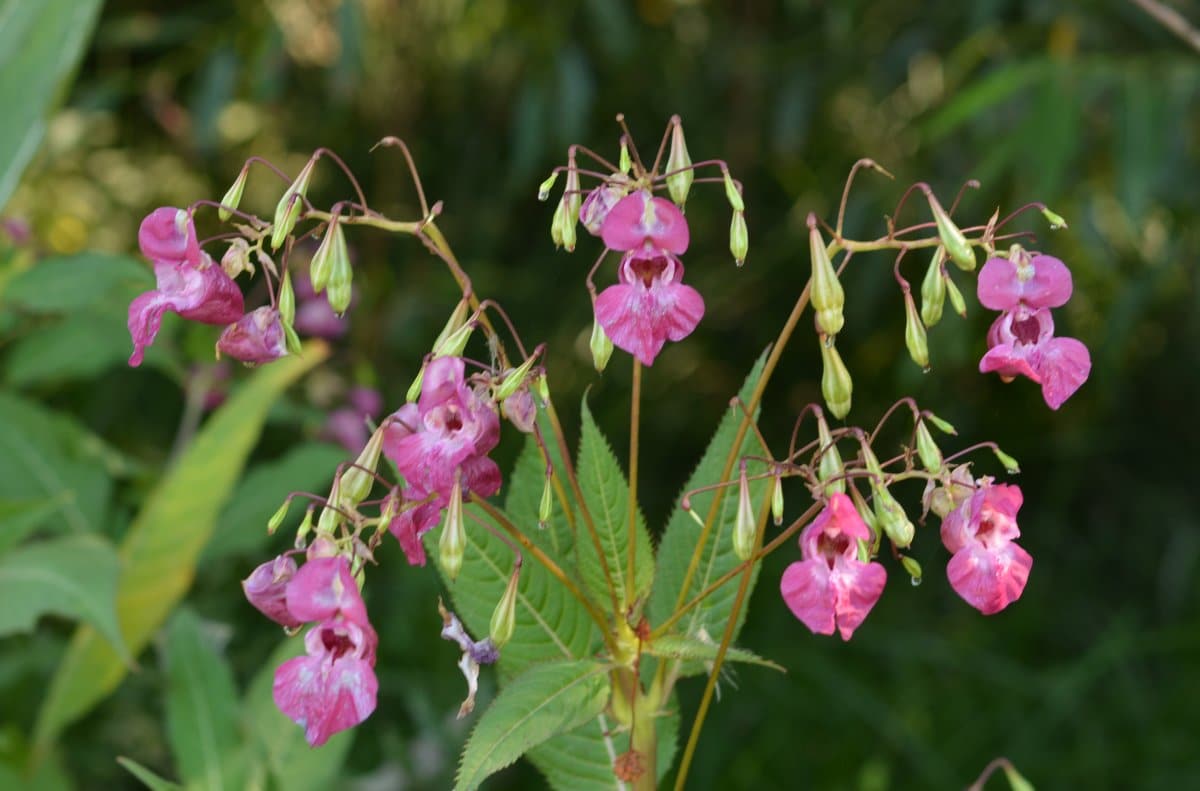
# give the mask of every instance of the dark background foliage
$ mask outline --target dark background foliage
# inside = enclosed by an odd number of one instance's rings
[[[708,719],[690,788],[962,788],[995,756],[1006,755],[1039,787],[1180,788],[1200,782],[1196,737],[1200,650],[1195,406],[1200,400],[1196,277],[1200,59],[1131,3],[818,1],[572,0],[267,0],[263,3],[109,0],[70,96],[8,213],[30,221],[37,251],[134,250],[137,222],[152,207],[220,196],[248,155],[267,156],[293,172],[317,145],[341,152],[376,205],[395,216],[415,216],[416,200],[397,152],[368,150],[375,140],[394,133],[411,144],[428,194],[446,204],[441,224],[482,294],[502,301],[529,342],[548,341],[551,381],[561,406],[585,392],[621,454],[629,368],[619,352],[602,381],[592,373],[586,345],[591,316],[582,279],[599,245],[586,236],[573,256],[554,251],[548,232],[552,206],[536,203],[536,185],[575,141],[616,157],[615,113],[624,111],[643,150],[652,149],[672,112],[683,117],[693,158],[724,157],[745,184],[751,247],[745,268],[736,271],[727,252],[728,209],[718,189],[693,192],[688,275],[709,306],[695,336],[668,349],[648,374],[642,490],[651,524],[661,524],[727,401],[757,354],[775,335],[807,277],[806,213],[832,219],[847,169],[860,156],[873,156],[898,178],[863,175],[850,204],[848,235],[875,237],[906,184],[923,179],[948,199],[968,177],[983,183],[964,198],[961,216],[978,220],[1038,199],[1068,219],[1071,229],[1050,233],[1035,212],[1017,224],[1072,268],[1077,292],[1058,324],[1093,350],[1092,379],[1056,414],[1045,408],[1035,386],[976,373],[989,317],[968,293],[969,319],[948,316],[930,335],[934,371],[923,376],[903,352],[903,307],[886,256],[862,256],[847,272],[847,325],[838,343],[855,378],[854,420],[871,423],[898,394],[910,394],[957,425],[962,444],[992,437],[1021,462],[1023,543],[1036,559],[1023,600],[985,620],[950,591],[934,523],[917,533],[927,582],[912,588],[894,564],[887,594],[851,643],[809,635],[775,595],[776,581],[795,551],[769,559],[740,642],[788,667],[787,675],[739,668]],[[444,787],[465,730],[451,720],[460,692],[452,648],[436,639],[435,575],[405,568],[392,547],[370,583],[370,607],[380,630],[380,708],[358,734],[347,771],[379,784]],[[317,426],[334,390],[349,382],[378,386],[395,406],[453,302],[453,285],[438,263],[410,240],[355,234],[361,300],[327,374],[313,379],[271,424],[257,458],[267,461]],[[43,388],[34,394],[152,466],[166,459],[184,401],[177,380],[117,366],[90,380]],[[66,763],[83,788],[132,784],[111,761],[118,751],[168,770],[153,660],[67,736]],[[241,600],[235,583],[267,552],[263,545],[200,567],[191,606],[233,630],[229,653],[241,682],[259,668],[275,637]],[[766,397],[764,430],[777,451],[785,446],[795,413],[819,395],[820,359],[806,319]],[[19,642],[27,661],[0,678],[5,713],[26,730],[65,634],[52,627]],[[523,788],[541,781],[524,765],[492,781],[495,788]],[[330,168],[313,191],[333,200],[349,191]],[[275,199],[261,179],[246,201],[268,212]],[[682,685],[683,722],[689,722],[702,685]],[[137,485],[121,490],[123,508],[137,507]],[[212,338],[203,333],[191,344],[202,358]]]

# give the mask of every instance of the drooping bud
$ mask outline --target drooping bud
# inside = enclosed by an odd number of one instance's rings
[[[744,212],[745,208],[744,201],[740,191],[727,170],[723,170],[723,182],[727,199],[735,212]]]
[[[497,649],[502,648],[511,638],[515,629],[515,623],[519,576],[519,565],[510,574],[505,590],[492,615],[490,622],[489,636]]]
[[[774,479],[771,507],[772,518],[775,526],[779,526],[782,524],[784,511],[784,497],[782,487],[782,476],[776,475]]]
[[[844,464],[837,445],[834,441],[826,421],[822,412],[817,412],[819,451],[820,455],[817,470],[818,480],[826,484],[823,490],[827,497],[836,492],[845,494],[846,489],[846,480],[840,477],[843,471]]]
[[[296,562],[287,556],[281,555],[260,565],[241,583],[245,596],[251,604],[270,619],[288,628],[297,628],[302,622],[295,618],[287,608],[286,599],[287,588],[297,571]]]
[[[282,321],[286,324],[290,325],[294,322],[296,302],[291,278],[290,271],[285,271],[282,278],[279,291],[277,308]]]
[[[504,376],[503,380],[495,392],[495,400],[502,401],[515,393],[525,382],[529,372],[536,358],[532,355],[519,366],[508,371]]]
[[[538,520],[538,524],[539,528],[545,528],[551,518],[553,501],[552,494],[552,483],[551,479],[548,475],[545,480],[543,489],[539,503]]]
[[[914,558],[910,556],[901,554],[900,559],[901,565],[910,576],[913,587],[921,585],[922,580],[922,569],[918,561]]]
[[[597,318],[594,322],[589,345],[595,369],[598,373],[602,373],[606,367],[613,352],[613,344]]]
[[[303,520],[297,530],[294,542],[294,546],[298,549],[302,549],[306,546],[308,534],[312,531],[313,525],[313,516],[314,508],[311,504],[306,510]]]
[[[561,234],[564,248],[570,253],[575,249],[577,238],[577,226],[582,198],[578,171],[572,161],[569,168],[562,199],[565,211],[562,221]]]
[[[625,174],[629,174],[632,168],[632,160],[627,141],[623,136],[620,143],[620,150],[618,166],[621,173]]]
[[[233,183],[221,199],[217,215],[222,222],[228,221],[232,215],[230,210],[235,210],[239,207],[248,176],[248,167],[243,167]]]
[[[1043,206],[1041,209],[1042,214],[1049,224],[1052,230],[1064,229],[1068,227],[1066,221],[1059,215],[1048,208]]]
[[[906,347],[913,361],[926,372],[930,369],[926,328],[922,320],[910,291],[906,290],[904,294],[904,299],[906,316],[905,333],[905,341]]]
[[[303,202],[317,158],[313,157],[305,165],[296,179],[285,192],[278,203],[275,210],[271,240],[271,249],[278,249],[294,228],[300,215]]]
[[[248,242],[243,238],[239,237],[232,240],[221,260],[222,270],[231,278],[235,278],[244,272],[248,272],[252,275],[255,267],[250,262],[250,250]]]
[[[555,171],[539,185],[538,196],[539,203],[547,200],[550,192],[556,182],[558,175],[558,171]]]
[[[748,253],[748,230],[743,211],[734,211],[732,218],[730,230],[730,250],[738,267],[742,266]]]
[[[965,318],[967,314],[967,309],[963,296],[948,273],[943,272],[943,276],[947,295],[953,308],[956,313]]]
[[[963,271],[973,271],[977,264],[975,252],[960,229],[956,226],[942,207],[932,192],[926,187],[924,191],[934,217],[939,236],[951,260]]]
[[[552,218],[551,229],[551,237],[556,249],[563,247],[563,232],[562,228],[566,215],[566,207],[563,201],[561,200],[556,204],[556,208]]]
[[[347,468],[342,474],[340,484],[341,504],[345,507],[354,508],[368,496],[375,483],[374,473],[378,464],[385,432],[382,427],[374,432],[356,458],[354,466]]]
[[[445,512],[439,544],[439,562],[444,573],[450,581],[454,581],[461,570],[465,552],[466,540],[463,512],[463,499],[461,482],[456,480],[450,494],[449,502]]]
[[[994,447],[993,452],[996,457],[1010,474],[1016,474],[1020,472],[1019,464],[1016,459],[1003,451],[999,447]]]
[[[756,523],[754,509],[751,500],[750,492],[746,470],[744,463],[740,471],[738,509],[732,539],[735,553],[739,559],[744,561],[750,558],[753,553],[756,534]]]
[[[694,174],[691,168],[692,162],[686,144],[680,120],[677,116],[672,118],[672,128],[671,143],[666,166],[666,172],[670,174],[666,178],[668,191],[675,203],[682,207],[685,203],[694,178]]]
[[[527,434],[533,433],[536,422],[537,412],[536,401],[528,388],[517,391],[503,400],[501,404],[501,410],[504,417],[508,420],[520,431]]]
[[[816,323],[826,335],[835,336],[843,327],[844,292],[828,254],[826,247],[818,227],[815,215],[809,214],[808,221],[812,269],[810,297],[816,316]]]
[[[345,313],[351,302],[353,273],[343,231],[339,222],[336,230],[330,229],[336,235],[334,255],[332,256],[328,279],[326,286],[326,298],[331,309],[339,316]]]
[[[953,425],[947,421],[930,412],[925,412],[922,416],[930,422],[942,432],[953,436],[957,436],[957,432]]]
[[[872,484],[875,515],[880,528],[888,537],[897,548],[906,548],[911,544],[915,534],[915,527],[907,517],[903,507],[898,503],[885,486]]]
[[[820,338],[821,355],[823,360],[822,391],[828,410],[838,419],[844,418],[850,412],[852,396],[852,379],[834,344],[828,342],[823,334]]]
[[[268,521],[267,529],[268,535],[273,535],[282,524],[287,515],[291,502],[289,498],[281,505]]]
[[[924,419],[918,419],[916,427],[916,447],[918,455],[924,468],[929,472],[936,475],[941,472],[943,465],[943,457],[939,447],[933,438]]]
[[[933,257],[922,282],[921,293],[921,318],[926,327],[932,327],[938,323],[942,316],[946,294],[946,287],[942,275],[941,270],[945,255],[944,248],[938,247]]]
[[[343,258],[348,261],[349,255],[340,221],[340,215],[335,215],[329,222],[321,242],[313,256],[310,263],[309,276],[315,294],[324,290],[329,282],[334,266],[335,260]]]
[[[446,343],[447,339],[464,325],[469,307],[468,300],[464,298],[457,303],[449,318],[432,345],[432,349],[436,350]]]

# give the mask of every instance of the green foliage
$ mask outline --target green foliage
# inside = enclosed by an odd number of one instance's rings
[[[596,718],[607,704],[610,692],[609,667],[588,660],[546,663],[533,666],[506,686],[479,719],[465,748],[456,780],[456,789],[474,789],[489,776],[512,763],[532,748],[545,742],[557,734],[570,731]]]
[[[644,595],[649,589],[654,577],[654,562],[652,545],[641,512],[637,510],[635,580],[629,581],[627,559],[630,537],[629,512],[629,486],[608,441],[601,433],[584,399],[581,405],[582,430],[577,473],[584,498],[598,535],[600,555],[595,544],[585,532],[582,514],[577,515],[579,567],[583,580],[595,601],[607,604],[610,600],[602,563],[606,564],[619,603],[630,604]]]
[[[715,661],[719,646],[719,635],[707,642],[693,637],[671,634],[667,634],[645,645],[645,649],[650,655],[662,658],[697,661],[708,663]],[[785,668],[748,650],[729,645],[725,655],[724,662],[740,662],[758,665],[782,672],[786,672]]]
[[[45,132],[45,120],[53,104],[63,93],[64,83],[83,53],[101,6],[100,0],[3,0],[0,4],[0,88],[0,107],[5,107],[5,122],[0,128],[0,209],[6,204],[22,173],[37,149]]]
[[[121,555],[124,566],[118,587],[117,610],[123,636],[132,653],[139,652],[189,588],[199,554],[211,534],[221,507],[236,483],[242,467],[259,434],[270,406],[284,389],[327,356],[326,346],[312,343],[301,356],[290,357],[257,371],[211,418],[179,460],[150,495],[122,542]],[[64,726],[80,716],[118,685],[128,668],[92,628],[82,627],[76,633],[42,703],[34,738],[40,750],[49,744]]]
[[[664,621],[673,613],[702,527],[678,505],[673,512],[660,544],[657,559],[657,583],[651,595],[649,609],[652,623]],[[727,487],[708,538],[701,552],[700,562],[683,598],[685,604],[715,580],[741,563],[733,550],[732,533],[736,522],[737,494],[735,489]],[[737,588],[737,582],[732,580],[683,616],[676,627],[689,638],[699,638],[702,629],[711,642],[719,643],[731,614]],[[740,408],[731,407],[724,415],[697,468],[684,486],[683,492],[717,483],[744,415]],[[766,353],[757,360],[738,395],[743,404],[747,403],[761,373]],[[701,519],[706,519],[715,494],[711,490],[691,496],[691,506]],[[765,452],[752,430],[747,430],[738,455],[754,454],[761,455]],[[750,483],[752,503],[761,504],[769,479]],[[706,672],[701,662],[685,662],[680,666],[683,676]],[[735,640],[744,620],[746,611],[744,606],[739,613],[734,635]],[[756,580],[760,564],[756,564],[751,585]]]
[[[116,759],[118,763],[143,784],[150,791],[178,791],[182,786],[164,779],[144,766],[130,758],[122,756]]]
[[[186,784],[216,791],[244,788],[243,763],[238,753],[244,740],[238,729],[238,700],[231,671],[224,658],[213,649],[203,632],[201,620],[185,607],[174,614],[166,629],[167,674],[166,713],[167,732],[180,775]]]
[[[0,610],[0,637],[14,632],[31,630],[40,616],[50,613],[80,620],[96,630],[116,656],[127,664],[129,655],[117,623],[117,613],[114,606],[120,562],[110,543],[95,536],[80,535],[60,537],[27,545],[0,556],[0,600],[5,604]]]

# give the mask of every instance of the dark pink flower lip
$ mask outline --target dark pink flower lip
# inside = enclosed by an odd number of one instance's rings
[[[604,290],[595,301],[595,317],[615,346],[633,355],[644,365],[651,366],[668,340],[675,342],[685,339],[695,329],[705,312],[704,299],[695,289],[682,283],[683,266],[672,253],[644,246],[626,253],[619,270],[619,283]]]
[[[1014,541],[1021,536],[1015,517],[1024,499],[1018,486],[992,483],[990,479],[982,478],[974,494],[946,516],[941,525],[941,536],[944,545],[953,555],[947,567],[948,578],[952,587],[965,601],[985,615],[991,615],[1002,610],[1022,595],[1032,566],[1032,557]]]

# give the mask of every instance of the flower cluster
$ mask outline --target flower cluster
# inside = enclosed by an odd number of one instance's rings
[[[1087,346],[1074,338],[1056,337],[1050,309],[1060,307],[1068,301],[1072,292],[1072,281],[1069,269],[1059,259],[1043,254],[1030,254],[1015,245],[1008,258],[996,257],[988,260],[980,272],[978,282],[978,298],[985,307],[1001,312],[990,328],[988,335],[988,350],[979,363],[980,372],[997,372],[1008,382],[1020,374],[1041,385],[1044,399],[1052,409],[1058,409],[1089,377],[1091,362]]]
[[[257,567],[242,585],[248,601],[271,619],[292,630],[311,623],[313,625],[304,638],[306,655],[288,660],[276,670],[273,688],[274,702],[283,713],[305,729],[306,740],[314,747],[325,743],[334,734],[363,722],[375,709],[378,684],[374,671],[378,638],[370,622],[348,560],[342,555],[311,558],[299,569],[290,557],[280,556]]]

